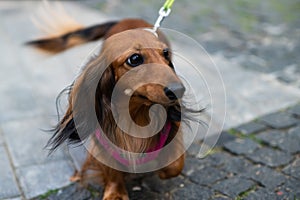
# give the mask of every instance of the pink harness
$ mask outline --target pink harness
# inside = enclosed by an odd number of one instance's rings
[[[154,147],[150,148],[145,152],[148,154],[142,153],[140,157],[135,160],[135,164],[140,165],[138,164],[143,164],[150,161],[154,160],[158,155],[160,151],[165,144],[170,132],[171,128],[171,122],[167,121],[163,129],[160,133],[159,132],[160,136],[158,143]],[[112,155],[114,159],[121,163],[122,164],[128,166],[130,165],[130,161],[123,156],[122,150],[117,147],[113,146],[113,144],[108,144],[110,143],[105,136],[102,135],[100,130],[98,128],[95,132],[96,137],[99,142],[104,148],[104,149]]]

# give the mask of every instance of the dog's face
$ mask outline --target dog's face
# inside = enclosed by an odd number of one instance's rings
[[[109,49],[115,53],[113,54],[119,54],[115,58],[111,57],[112,60],[111,65],[115,81],[118,82],[123,76],[125,74],[131,70],[134,70],[134,76],[125,80],[125,85],[128,81],[128,85],[136,79],[144,80],[149,82],[141,85],[135,89],[132,95],[132,101],[141,103],[146,105],[150,105],[156,103],[166,106],[174,105],[183,95],[185,88],[175,72],[175,70],[171,60],[171,53],[167,45],[152,33],[142,29],[140,30],[132,30],[117,34],[108,39],[107,40],[104,45],[105,50]]]

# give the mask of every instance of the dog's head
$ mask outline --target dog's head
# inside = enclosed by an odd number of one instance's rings
[[[150,105],[156,103],[168,106],[174,103],[177,99],[182,97],[185,89],[179,78],[177,76],[171,60],[172,55],[168,45],[149,31],[140,29],[142,30],[133,30],[127,31],[117,34],[106,40],[103,46],[102,54],[104,54],[111,69],[113,74],[114,81],[117,82],[128,72],[134,69],[134,73],[136,76],[133,75],[121,83],[126,85],[126,81],[139,83],[136,79],[142,80],[143,79],[153,83],[146,83],[135,89],[134,93],[132,94],[132,98],[141,99],[141,103]]]
[[[54,147],[60,145],[64,140],[77,141],[86,137],[94,132],[98,123],[106,134],[116,131],[117,126],[112,115],[111,100],[113,91],[116,85],[121,82],[122,91],[125,95],[130,96],[129,109],[130,114],[136,123],[143,126],[149,124],[149,108],[154,104],[160,104],[166,109],[168,119],[177,123],[181,119],[179,102],[183,95],[185,89],[180,79],[178,78],[171,60],[172,55],[169,46],[162,35],[156,36],[149,31],[140,29],[121,32],[108,38],[104,43],[100,54],[88,62],[84,69],[71,88],[69,101],[69,107],[64,117],[57,126],[56,133],[51,141]],[[92,112],[96,113],[97,122],[89,119]],[[78,128],[86,132],[78,137]],[[74,116],[79,116],[80,120],[75,123]],[[133,70],[129,78],[123,78]],[[141,79],[145,81],[145,83],[138,84]],[[110,139],[115,140],[114,136],[109,137]]]

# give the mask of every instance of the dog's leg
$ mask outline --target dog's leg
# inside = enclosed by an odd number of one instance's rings
[[[104,185],[104,187],[103,200],[129,200],[124,180],[124,174],[121,172],[104,165],[101,163],[90,154],[89,153],[87,158],[85,162],[82,167],[81,172],[72,177],[73,180],[77,181],[79,180],[83,182],[87,179],[88,179],[88,170],[91,170],[100,171],[100,177],[98,176],[92,178],[100,178]]]
[[[86,178],[87,180],[89,175],[88,171],[91,170],[101,172],[93,175],[97,175],[93,178],[101,179],[102,180],[98,182],[102,182],[104,186],[103,200],[129,200],[127,191],[125,186],[124,177],[124,173],[120,171],[118,171],[103,164],[95,158],[98,156],[103,156],[101,152],[97,146],[94,142],[94,140],[93,139],[90,145],[90,152],[89,152],[85,161],[82,167],[81,172],[77,175],[81,181],[85,181]]]
[[[175,137],[170,145],[172,145],[172,149],[174,149],[174,153],[167,159],[172,159],[172,156],[177,156],[181,155],[178,159],[172,162],[172,163],[158,171],[158,174],[161,179],[166,179],[178,176],[181,172],[184,166],[185,155],[183,154],[182,154],[184,149],[182,133],[181,131],[178,131],[177,136]]]
[[[158,174],[161,179],[166,179],[178,176],[181,173],[182,169],[183,169],[185,156],[183,155],[169,165],[165,167],[158,171]]]
[[[128,194],[126,189],[124,180],[124,176],[123,172],[118,171],[114,169],[110,168],[106,166],[103,166],[104,189],[103,200],[129,200]]]
[[[89,153],[87,153],[87,156],[82,166],[80,171],[75,171],[74,175],[70,178],[70,181],[74,182],[81,181],[83,183],[87,178],[87,174],[88,170],[99,170],[99,168],[100,168],[98,163],[100,163]]]

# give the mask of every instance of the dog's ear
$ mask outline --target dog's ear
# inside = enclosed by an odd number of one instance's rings
[[[101,127],[108,127],[104,125],[114,121],[111,112],[111,107],[110,105],[112,92],[115,85],[115,80],[113,70],[111,66],[107,66],[103,56],[98,56],[100,57],[89,62],[70,89],[69,98],[69,103],[68,108],[62,120],[58,124],[54,130],[54,134],[46,145],[49,146],[51,151],[55,150],[59,146],[66,141],[70,144],[78,143],[87,138],[91,134],[95,132],[95,130],[99,122]]]
[[[48,142],[47,145],[50,149],[51,152],[55,150],[56,148],[62,144],[67,140],[69,144],[70,143],[77,143],[81,141],[76,129],[75,126],[74,120],[72,116],[72,107],[70,104],[69,107],[66,113],[63,118],[52,131],[54,131],[54,133],[53,135]]]
[[[96,98],[95,107],[98,120],[100,124],[100,125],[104,125],[107,120],[109,121],[111,120],[107,118],[112,115],[111,110],[111,101],[112,93],[116,83],[114,74],[112,66],[109,66],[104,72],[98,84],[98,85],[95,98]]]

